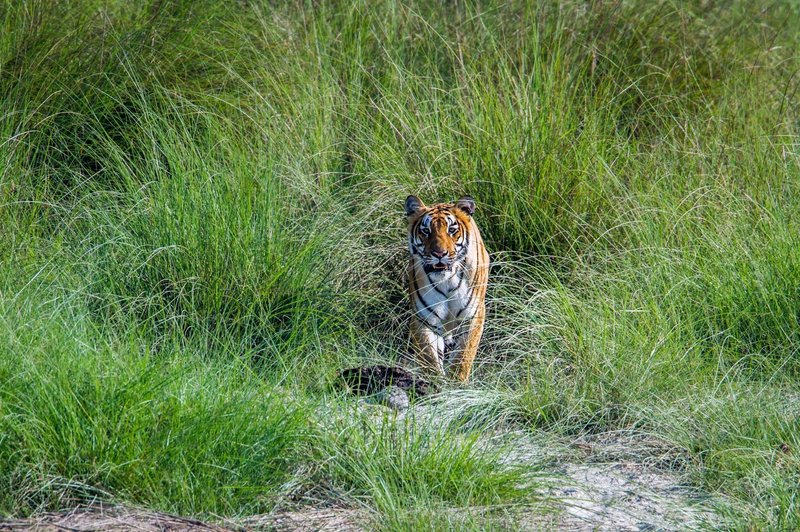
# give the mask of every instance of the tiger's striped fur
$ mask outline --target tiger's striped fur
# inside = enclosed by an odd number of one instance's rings
[[[468,380],[483,330],[485,315],[485,299],[489,268],[489,257],[474,219],[475,201],[467,195],[452,203],[442,203],[426,206],[416,196],[409,196],[405,204],[408,223],[408,241],[410,258],[407,275],[413,316],[410,327],[411,342],[421,366],[443,376],[446,368],[460,381]]]

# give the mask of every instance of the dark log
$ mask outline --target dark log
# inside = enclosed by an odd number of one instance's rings
[[[400,367],[395,367],[379,365],[343,369],[338,376],[339,381],[352,393],[358,395],[375,395],[391,385],[402,389],[416,397],[421,397],[435,392],[436,388],[433,384]]]

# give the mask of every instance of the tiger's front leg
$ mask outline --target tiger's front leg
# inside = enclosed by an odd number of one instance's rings
[[[443,376],[445,375],[444,364],[445,341],[443,337],[422,324],[415,319],[411,327],[411,335],[412,345],[419,365],[431,372]]]
[[[454,346],[450,354],[448,362],[449,370],[459,381],[466,382],[469,378],[473,362],[483,333],[485,314],[485,305],[482,303],[477,306],[474,315],[464,331],[455,338]]]

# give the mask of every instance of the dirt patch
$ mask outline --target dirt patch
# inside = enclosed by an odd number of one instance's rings
[[[682,530],[709,527],[713,521],[713,512],[708,504],[708,500],[680,482],[679,478],[669,473],[649,471],[636,464],[618,464],[570,464],[565,466],[563,471],[567,479],[566,485],[551,491],[550,495],[556,498],[563,510],[559,525],[573,529],[600,530]]]
[[[321,509],[307,508],[307,509],[289,512],[281,512],[276,514],[248,517],[241,520],[238,524],[244,530],[274,530],[304,532],[321,531],[330,532],[334,531],[351,532],[358,532],[368,529],[361,525],[367,521],[363,511],[340,508]]]
[[[98,531],[122,531],[135,530],[148,532],[152,531],[189,532],[223,532],[231,529],[189,518],[119,506],[90,506],[77,508],[61,513],[49,513],[28,519],[10,519],[0,520],[0,531],[39,531],[50,532],[77,531],[81,532]]]
[[[26,519],[0,519],[0,531],[29,532],[62,532],[129,531],[152,532],[232,532],[255,530],[269,530],[307,532],[314,531],[333,531],[354,532],[365,530],[358,522],[364,522],[360,511],[339,508],[319,509],[310,508],[301,511],[281,512],[275,514],[252,516],[236,520],[231,520],[218,524],[162,513],[143,510],[120,506],[87,506],[73,509],[67,512],[43,514],[34,518]]]
[[[712,498],[687,484],[682,473],[689,458],[680,450],[666,442],[642,433],[625,431],[607,433],[572,441],[568,454],[545,469],[555,473],[555,482],[543,495],[554,500],[561,513],[553,523],[556,528],[567,528],[573,530],[621,530],[636,531],[714,528],[720,525],[714,506],[723,502]],[[527,462],[526,456],[542,457],[542,450],[533,442],[529,450],[523,445],[509,460]],[[535,528],[536,518],[522,518],[523,526],[529,524]]]

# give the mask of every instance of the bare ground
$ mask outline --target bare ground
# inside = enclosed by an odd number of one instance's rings
[[[548,495],[555,498],[562,511],[555,523],[555,527],[579,530],[672,530],[705,529],[720,525],[714,508],[723,502],[699,491],[688,484],[683,473],[688,457],[667,443],[646,434],[630,432],[618,432],[598,435],[570,442],[573,453],[552,469],[565,482],[550,489]],[[530,528],[538,528],[534,522]]]

